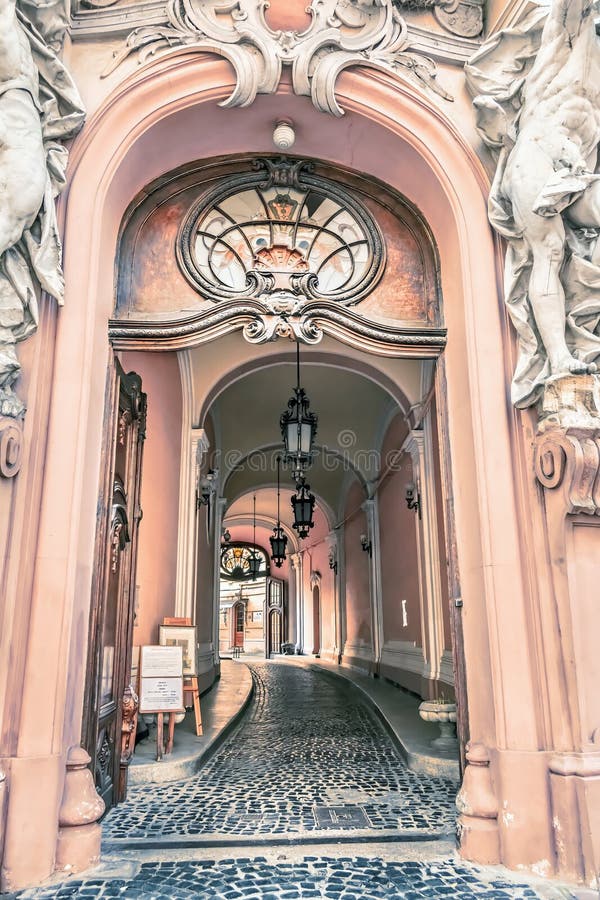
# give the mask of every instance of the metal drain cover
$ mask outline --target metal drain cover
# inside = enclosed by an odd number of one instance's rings
[[[317,825],[321,828],[371,828],[371,823],[362,807],[354,805],[341,805],[339,806],[315,806],[313,812]]]

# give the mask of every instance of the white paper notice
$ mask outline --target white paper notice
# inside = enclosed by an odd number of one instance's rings
[[[141,679],[139,711],[143,713],[156,712],[176,712],[184,710],[183,699],[183,682],[181,678],[171,678],[152,677]]]
[[[142,647],[141,654],[141,678],[159,677],[166,678],[181,678],[183,674],[183,648],[179,646],[164,646],[152,645]]]

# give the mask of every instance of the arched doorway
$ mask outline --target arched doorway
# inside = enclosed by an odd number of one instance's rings
[[[233,632],[231,644],[234,650],[244,650],[245,619],[246,615],[246,608],[243,601],[239,601],[233,606],[232,625]]]
[[[453,492],[457,477],[448,464],[443,474],[446,519],[456,515],[456,533],[450,528],[450,598],[458,620],[464,597],[482,598],[464,625],[474,667],[486,670],[471,683],[471,737],[494,749],[522,745],[511,718],[494,712],[535,693],[524,619],[526,602],[519,535],[519,498],[511,453],[515,438],[505,402],[502,324],[497,310],[493,247],[487,229],[484,198],[487,187],[482,169],[452,124],[434,103],[409,91],[389,77],[371,76],[360,70],[345,75],[340,95],[348,108],[346,122],[354,137],[346,147],[334,140],[338,123],[315,115],[308,104],[288,95],[262,99],[260,109],[227,111],[213,109],[215,100],[228,94],[226,65],[209,58],[191,61],[182,57],[158,63],[151,93],[145,90],[144,75],[135,76],[99,111],[73,155],[71,187],[66,212],[66,239],[80,247],[80,253],[67,255],[67,300],[57,343],[55,380],[61,387],[61,403],[53,404],[51,417],[39,559],[74,559],[64,570],[64,584],[55,591],[65,609],[61,621],[87,621],[89,582],[93,568],[93,538],[102,434],[102,390],[107,350],[105,324],[113,314],[114,287],[108,259],[113,259],[125,208],[150,181],[202,154],[206,158],[265,146],[257,131],[270,127],[281,106],[298,114],[304,126],[296,150],[310,158],[329,158],[334,165],[355,167],[374,179],[378,178],[415,201],[437,240],[447,325],[452,336],[441,372],[440,397],[448,406],[440,411],[444,426],[443,436],[465,489]],[[164,327],[168,314],[136,336],[123,320],[113,325],[110,338],[116,353],[150,346],[155,352],[161,339],[178,352],[195,342],[205,344],[246,323],[241,310],[234,325],[198,312],[202,327],[196,333],[190,324]],[[351,347],[380,374],[389,374],[387,361],[416,351],[409,328],[396,344],[385,328],[363,330],[349,314],[341,323],[327,323],[326,338]],[[78,743],[83,690],[78,638],[74,629],[52,638],[57,651],[71,638],[72,679],[57,692],[51,684],[46,699],[49,711],[61,704],[74,711],[64,729],[65,747]],[[86,410],[75,440],[66,448],[62,439],[73,410]],[[30,641],[32,657],[48,649],[49,635],[40,620]],[[500,573],[509,570],[515,586],[508,605]],[[517,826],[505,835],[507,843],[517,848],[524,830]],[[534,726],[524,740],[529,750],[540,747]],[[202,635],[208,658],[215,635]],[[520,640],[517,657],[505,636]],[[548,858],[551,851],[539,846],[536,859]],[[64,468],[75,474],[65,491]],[[511,669],[511,681],[491,675]],[[489,459],[494,459],[495,478],[488,478]],[[76,301],[81,289],[89,301],[83,306]],[[90,377],[72,379],[73,368]],[[171,140],[175,124],[183,140]],[[421,197],[418,185],[428,186]]]

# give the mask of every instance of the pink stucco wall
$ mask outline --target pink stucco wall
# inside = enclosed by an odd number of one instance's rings
[[[389,476],[382,482],[379,492],[379,508],[381,555],[383,623],[384,641],[414,641],[418,646],[422,646],[417,547],[416,522],[415,512],[408,509],[405,500],[406,484],[413,480],[412,462],[409,454],[396,455],[407,435],[409,429],[400,413],[389,426],[382,447],[383,466],[392,466]],[[403,625],[403,600],[406,604],[407,626]]]
[[[344,534],[345,546],[345,569],[346,577],[345,600],[346,644],[371,644],[372,634],[369,587],[369,555],[361,550],[360,535],[367,532],[366,513],[360,508],[366,499],[364,488],[356,481],[349,489],[345,506],[345,515],[346,521]],[[352,656],[351,652],[345,651],[345,655]]]
[[[148,396],[147,433],[144,449],[141,494],[143,517],[140,525],[137,576],[138,605],[134,629],[134,645],[154,643],[158,640],[157,629],[163,618],[174,614],[176,580],[182,414],[181,383],[176,353],[153,354],[140,352],[122,353],[121,362],[126,371],[135,371],[141,376],[143,388]]]

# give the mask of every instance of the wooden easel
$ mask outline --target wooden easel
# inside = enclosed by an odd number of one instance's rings
[[[196,736],[202,736],[203,732],[202,727],[201,711],[199,695],[198,679],[197,676],[184,676],[184,683],[183,687],[184,695],[184,703],[187,695],[191,695],[191,698],[195,716]],[[174,626],[192,626],[192,620],[188,617],[165,617],[162,624]],[[174,723],[174,714],[170,714],[169,723],[169,741],[167,745],[167,753],[171,752],[173,739]],[[160,723],[158,727],[162,729]]]

